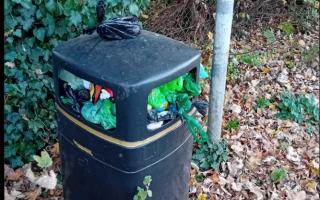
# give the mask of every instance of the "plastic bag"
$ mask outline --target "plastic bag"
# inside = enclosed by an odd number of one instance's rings
[[[66,84],[64,84],[63,87],[66,94],[67,98],[71,99],[72,100],[72,104],[71,106],[72,110],[78,113],[80,113],[81,108],[76,96],[75,92],[74,91],[71,87],[70,85]],[[71,102],[69,99],[69,103],[71,103]]]
[[[113,113],[116,111],[112,111],[114,106],[112,102],[110,100],[106,99],[107,100],[99,100],[95,105],[91,102],[89,101],[84,103],[84,105],[82,108],[81,113],[82,115],[86,120],[95,124],[101,124],[104,129],[111,129],[116,127],[116,118]]]
[[[71,98],[67,98],[62,96],[60,98],[62,103],[67,105],[70,104],[68,105],[73,105],[73,100]]]
[[[97,26],[96,30],[100,37],[104,39],[111,40],[117,40],[128,39],[133,38],[140,34],[140,30],[141,28],[138,20],[137,17],[133,16],[128,16],[130,17],[113,18],[109,20],[104,21],[103,23]]]
[[[152,110],[148,112],[148,116],[147,117],[148,123],[158,122],[163,121],[171,120],[175,118],[177,116],[171,111],[169,111],[157,112],[153,110]]]
[[[165,95],[168,95],[170,93],[175,93],[179,92],[183,90],[183,81],[184,81],[182,76],[181,76],[176,79],[169,82],[159,87],[160,91]]]
[[[179,93],[176,97],[177,104],[178,110],[178,112],[189,112],[190,108],[191,110],[192,104],[191,100],[190,100],[188,95],[184,93],[180,94]]]
[[[201,88],[199,84],[195,82],[194,78],[193,80],[192,74],[187,74],[184,78],[184,89],[185,89],[189,96],[199,96],[201,93]]]
[[[199,113],[204,116],[206,116],[208,112],[208,102],[198,99],[196,101],[195,99],[192,103],[196,108]]]
[[[113,104],[110,100],[107,99],[103,101],[103,104],[101,109],[98,113],[98,114],[100,118],[100,122],[104,129],[111,129],[116,127],[116,117],[112,114]]]
[[[94,123],[95,124],[99,124],[100,122],[100,115],[98,115],[99,110],[100,110],[103,105],[103,101],[98,101],[95,105],[90,101],[86,102],[85,102],[81,110],[81,113],[84,118],[85,119],[90,122]]]
[[[204,67],[202,64],[200,64],[199,77],[203,79],[204,78],[208,78],[209,76]]]
[[[151,92],[148,97],[148,104],[152,106],[152,108],[158,109],[160,108],[164,108],[166,103],[166,101],[165,97],[161,92],[159,88],[153,88]]]
[[[82,89],[84,88],[83,79],[80,78],[71,73],[66,70],[61,70],[59,74],[59,78],[66,82],[70,85],[73,90],[77,90]]]
[[[85,102],[90,100],[90,95],[89,90],[85,89],[81,89],[81,90],[76,91],[76,97],[79,102]]]

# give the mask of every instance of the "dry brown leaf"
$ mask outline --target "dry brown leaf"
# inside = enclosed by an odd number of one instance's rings
[[[318,183],[314,180],[303,180],[302,182],[301,180],[301,185],[305,188],[309,190],[311,189],[312,190],[316,190],[317,184]]]
[[[214,171],[213,174],[209,177],[209,179],[210,177],[214,184],[215,183],[219,183],[220,179],[219,180],[220,174],[219,173]]]
[[[52,147],[50,151],[53,156],[54,157],[59,155],[60,154],[60,150],[59,143],[55,143]]]
[[[56,175],[53,170],[50,170],[49,174],[49,176],[45,170],[45,174],[39,177],[36,177],[32,171],[29,167],[26,173],[26,177],[33,183],[40,186],[41,187],[48,189],[55,189],[57,182],[57,180]]]
[[[207,195],[206,194],[202,194],[202,193],[198,196],[197,200],[207,200]]]
[[[8,191],[6,187],[4,189],[4,200],[10,200],[23,199],[25,197],[24,194],[21,193],[21,192],[14,189],[13,188],[9,194]]]
[[[24,193],[25,195],[25,199],[28,200],[36,200],[37,198],[41,193],[41,188],[38,188],[35,190]]]
[[[289,200],[306,200],[307,196],[305,191],[294,192],[292,191],[287,191],[287,195]]]
[[[20,179],[24,174],[23,169],[21,168],[16,169],[15,171],[11,170],[8,172],[7,176],[7,180],[16,181]]]
[[[262,69],[262,73],[267,74],[271,72],[271,68],[267,67],[263,67]]]

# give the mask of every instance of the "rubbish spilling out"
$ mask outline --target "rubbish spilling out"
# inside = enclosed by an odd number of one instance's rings
[[[114,93],[110,88],[101,86],[80,78],[65,70],[61,70],[59,74],[60,84],[60,99],[63,104],[71,108],[75,112],[79,114],[86,120],[94,124],[100,125],[107,130],[111,130],[116,128],[116,110],[114,97]],[[148,103],[147,108],[148,112],[147,117],[147,128],[150,130],[158,129],[178,117],[181,113],[188,112],[191,108],[193,104],[203,116],[205,114],[207,107],[207,103],[193,98],[200,95],[201,91],[201,86],[196,82],[194,73],[187,73],[171,81],[151,90],[147,100]],[[205,78],[208,76],[201,65],[200,68],[200,78]]]

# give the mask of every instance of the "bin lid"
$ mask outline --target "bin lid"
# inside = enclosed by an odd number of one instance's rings
[[[107,41],[101,38],[95,33],[88,35],[83,35],[63,43],[54,49],[54,55],[65,61],[76,71],[82,74],[102,80],[111,83],[126,86],[137,86],[150,83],[163,78],[174,75],[197,60],[200,56],[199,51],[173,39],[151,32],[143,30],[140,35],[133,39]]]

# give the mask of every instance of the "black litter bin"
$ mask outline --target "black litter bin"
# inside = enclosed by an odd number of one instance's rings
[[[133,39],[108,41],[102,39],[96,34],[81,36],[59,45],[53,52],[55,91],[58,114],[58,129],[61,152],[62,172],[65,200],[71,200],[91,199],[98,200],[128,200],[133,199],[137,186],[142,186],[142,182],[145,176],[151,175],[152,179],[151,188],[154,200],[183,200],[188,198],[188,185],[192,148],[192,138],[187,128],[179,118],[175,119],[158,129],[151,131],[147,129],[147,101],[148,95],[153,88],[170,81],[188,72],[193,71],[198,74],[200,62],[200,56],[198,50],[189,47],[182,43],[158,34],[146,31],[142,31],[140,35]],[[62,70],[66,70],[78,77],[103,86],[107,85],[113,91],[116,110],[116,128],[112,130],[105,130],[100,126],[84,120],[82,116],[63,104],[60,98],[62,90],[60,86],[58,74]],[[194,112],[195,107],[189,111],[190,116]]]

